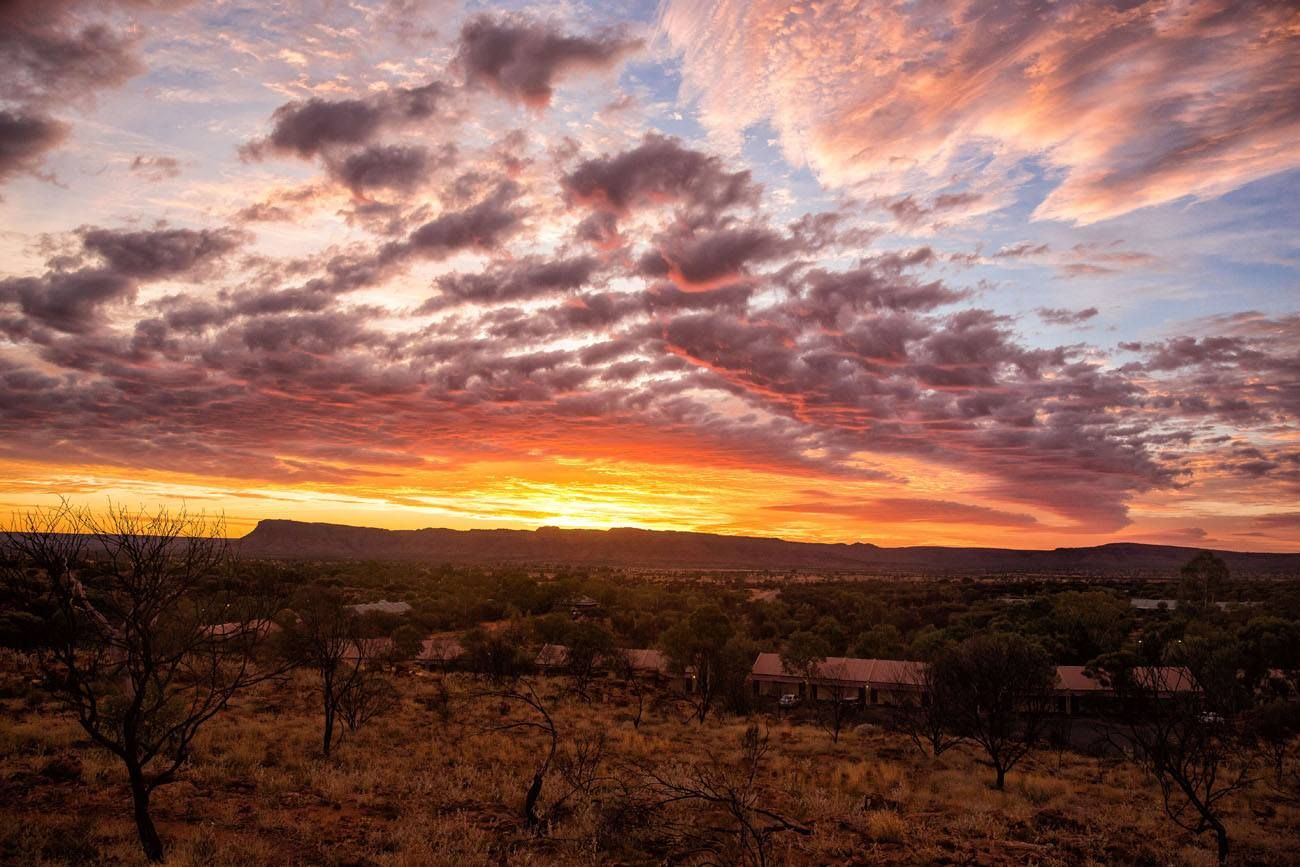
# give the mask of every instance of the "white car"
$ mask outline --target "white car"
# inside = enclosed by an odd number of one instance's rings
[[[801,702],[801,698],[795,694],[782,694],[779,699],[779,707],[784,709],[798,706]]]

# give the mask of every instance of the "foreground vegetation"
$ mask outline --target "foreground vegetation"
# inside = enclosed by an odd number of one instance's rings
[[[649,774],[692,784],[691,773],[714,767],[730,784],[743,779],[743,741],[752,723],[769,746],[744,797],[802,830],[770,831],[764,841],[766,863],[1209,864],[1216,859],[1206,840],[1166,822],[1155,783],[1131,763],[1043,749],[1028,757],[1001,793],[992,789],[976,752],[960,746],[930,759],[902,736],[869,726],[846,732],[835,744],[816,726],[767,714],[696,721],[672,696],[658,692],[637,728],[632,725],[635,699],[616,680],[598,680],[584,702],[561,677],[535,681],[560,734],[556,760],[538,799],[539,827],[529,828],[523,801],[550,737],[539,729],[505,728],[506,722],[532,719],[520,705],[483,695],[487,685],[474,675],[407,675],[394,678],[401,698],[392,712],[342,739],[329,760],[321,758],[315,679],[301,671],[283,685],[263,684],[239,699],[200,734],[182,782],[159,790],[153,805],[158,826],[170,845],[169,864],[473,864],[740,863],[744,846],[731,805],[687,798],[663,812],[636,814]],[[0,732],[0,860],[14,864],[141,863],[142,857],[128,810],[126,773],[37,691],[27,691],[8,660]],[[1241,864],[1293,864],[1300,810],[1260,783],[1233,795],[1226,813]]]

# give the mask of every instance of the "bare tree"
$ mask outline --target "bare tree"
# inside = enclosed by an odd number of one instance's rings
[[[918,688],[893,709],[892,718],[895,726],[905,732],[921,752],[929,752],[936,758],[966,739],[955,730],[956,719],[953,704],[953,698],[937,676],[935,667],[925,663],[912,663],[914,669],[913,680]]]
[[[768,864],[772,837],[780,833],[812,834],[811,829],[775,809],[771,802],[773,794],[758,781],[768,750],[768,738],[752,723],[743,735],[738,756],[732,759],[709,752],[702,762],[672,762],[663,767],[645,762],[631,766],[621,801],[606,821],[640,833],[658,836],[674,850],[671,862],[701,855],[712,856],[713,862],[763,866]]]
[[[389,712],[398,705],[399,697],[391,681],[374,668],[374,662],[384,656],[381,643],[373,639],[361,639],[358,643],[358,651],[355,665],[336,689],[337,712],[342,718],[349,732],[355,733],[372,720]]]
[[[49,623],[48,642],[37,654],[47,685],[65,702],[91,740],[120,759],[127,773],[137,831],[144,854],[152,862],[162,861],[165,849],[150,814],[150,797],[157,788],[175,781],[190,755],[193,741],[202,726],[223,710],[239,691],[280,671],[277,667],[256,664],[277,603],[262,587],[244,586],[235,568],[221,520],[167,509],[133,511],[110,504],[104,514],[98,515],[66,503],[27,514],[3,537],[8,571],[43,575],[41,592],[54,615]]]
[[[1056,681],[1056,670],[1040,647],[1019,636],[1007,634],[978,635],[940,655],[933,665],[940,690],[948,698],[955,730],[983,748],[989,765],[996,773],[994,788],[1003,789],[1006,775],[1038,742],[1051,705],[1052,692]]]
[[[321,705],[323,713],[322,754],[328,757],[336,740],[337,719],[341,712],[349,729],[354,731],[374,716],[386,709],[387,702],[380,679],[368,669],[386,653],[387,642],[361,638],[361,621],[333,592],[316,589],[308,592],[295,601],[295,617],[287,626],[285,655],[293,664],[313,670],[319,676]]]
[[[1116,693],[1120,708],[1119,719],[1111,737],[1158,782],[1166,815],[1179,827],[1197,834],[1211,831],[1215,836],[1220,864],[1226,864],[1231,842],[1223,818],[1224,800],[1251,783],[1252,754],[1241,722],[1211,709],[1217,705],[1185,668],[1170,666],[1136,666],[1127,656],[1115,655],[1099,663],[1104,677]]]
[[[510,704],[519,704],[530,714],[522,718],[509,718],[488,726],[489,730],[498,732],[521,731],[533,731],[543,733],[547,742],[542,757],[526,790],[523,808],[523,813],[527,827],[540,834],[544,823],[538,812],[537,807],[546,778],[555,760],[559,746],[559,734],[554,719],[532,683],[522,679],[509,688],[486,691],[478,694],[479,698],[500,700],[503,704],[503,714],[508,713]]]
[[[633,729],[638,730],[643,720],[646,701],[647,686],[636,666],[635,661],[630,652],[626,650],[618,650],[613,653],[611,657],[616,675],[623,680],[626,689],[631,698],[635,701],[635,710],[632,720]]]
[[[819,673],[821,677],[832,684],[830,700],[821,702],[814,700],[819,725],[832,737],[832,742],[837,743],[843,728],[856,718],[858,707],[858,698],[845,696],[840,684],[848,680],[849,674],[847,664],[842,660],[834,662],[827,662],[821,666]]]

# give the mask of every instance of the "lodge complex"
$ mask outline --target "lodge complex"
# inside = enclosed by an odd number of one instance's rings
[[[782,696],[797,696],[800,701],[842,701],[865,707],[904,707],[927,703],[925,662],[903,660],[826,657],[809,673],[790,672],[778,653],[762,652],[757,655],[748,678],[755,699],[775,701]],[[1084,715],[1101,711],[1114,694],[1112,689],[1080,665],[1056,666],[1057,680],[1053,693],[1054,711],[1064,715]],[[696,676],[691,669],[675,673],[666,654],[656,649],[631,649],[621,651],[621,659],[599,659],[596,668],[603,672],[619,670],[688,693],[694,691]],[[429,669],[462,667],[465,653],[456,638],[427,638],[415,663]],[[569,648],[559,644],[545,644],[533,659],[533,665],[540,673],[561,674],[569,667]],[[1158,675],[1164,692],[1171,694],[1196,690],[1189,672],[1183,668],[1163,667],[1149,670]]]

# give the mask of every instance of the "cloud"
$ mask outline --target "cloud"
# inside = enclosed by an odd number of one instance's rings
[[[194,273],[199,267],[211,263],[240,246],[244,239],[240,233],[229,229],[159,229],[127,232],[91,227],[78,232],[84,250],[102,259],[109,269],[128,278],[146,280],[185,275],[201,276]]]
[[[688,208],[713,215],[738,206],[754,206],[761,190],[748,170],[729,172],[718,157],[686,148],[677,139],[648,133],[638,146],[618,154],[586,160],[562,178],[562,185],[574,202],[619,215],[640,207],[667,202],[685,204]]]
[[[1209,198],[1300,164],[1293,142],[1300,133],[1300,109],[1293,97],[1300,84],[1300,33],[1292,5],[1204,0],[1175,4],[1149,0],[1117,7],[1101,0],[1039,1],[990,7],[956,0],[925,4],[856,3],[845,0],[792,7],[782,0],[725,0],[716,4],[669,0],[661,19],[668,40],[683,57],[683,92],[698,101],[702,120],[720,139],[736,148],[744,130],[765,120],[775,127],[788,161],[808,165],[829,185],[866,187],[888,197],[915,191],[918,184],[942,193],[956,177],[983,183],[1013,175],[1011,162],[1026,157],[1045,163],[1059,181],[1035,210],[1036,217],[1088,223],[1185,197]],[[914,216],[906,196],[899,201],[905,216]]]
[[[642,42],[611,31],[589,36],[568,35],[552,27],[516,18],[481,15],[466,23],[460,34],[457,61],[464,71],[467,84],[486,86],[505,98],[536,108],[544,108],[550,104],[556,83],[570,73],[585,70],[601,70],[611,68],[628,54],[640,47]]]
[[[450,89],[440,81],[432,81],[418,88],[395,88],[362,98],[329,100],[318,97],[292,101],[277,108],[271,117],[272,129],[267,136],[244,145],[240,152],[248,159],[262,159],[271,154],[282,154],[307,159],[336,148],[368,144],[387,126],[426,121],[438,117],[450,97]]]
[[[598,267],[597,260],[587,255],[573,258],[551,260],[535,257],[495,265],[485,272],[446,275],[438,279],[437,284],[441,294],[429,299],[418,312],[429,312],[451,304],[462,303],[486,303],[526,299],[541,295],[574,290],[586,285],[592,278]]]
[[[16,175],[33,173],[38,170],[45,153],[55,147],[66,137],[68,129],[64,124],[38,115],[24,114],[0,109],[0,183]]]
[[[125,232],[98,228],[83,228],[75,234],[81,245],[81,260],[50,260],[51,269],[42,276],[0,280],[0,304],[15,304],[33,321],[65,333],[86,333],[98,326],[103,307],[133,300],[140,284],[161,279],[197,279],[211,273],[212,265],[244,243],[244,236],[232,230],[157,229]]]
[[[147,11],[172,5],[163,0],[109,0],[98,4],[77,0],[11,0],[0,5],[0,101],[0,131],[0,183],[19,174],[35,173],[44,153],[59,145],[70,128],[50,115],[53,110],[90,103],[99,91],[119,87],[144,69],[135,52],[137,33],[133,28],[113,30],[114,20],[92,21],[85,12]]]
[[[432,172],[452,166],[456,160],[456,147],[450,144],[442,147],[435,153],[422,146],[374,145],[350,154],[331,164],[331,174],[340,182],[359,195],[371,190],[391,190],[401,192],[410,192],[428,181]]]
[[[1040,307],[1034,311],[1044,323],[1055,325],[1076,325],[1081,324],[1099,315],[1097,307],[1090,307],[1079,310],[1072,310],[1061,308],[1052,308]]]
[[[180,161],[175,158],[163,155],[136,155],[129,166],[131,172],[140,175],[150,181],[160,181],[175,178],[181,173]]]
[[[880,523],[897,523],[918,522],[1002,527],[1033,527],[1039,523],[1032,515],[1008,512],[988,507],[950,501],[900,497],[886,497],[867,501],[842,502],[826,501],[805,502],[765,506],[767,510],[802,513],[842,515]]]

